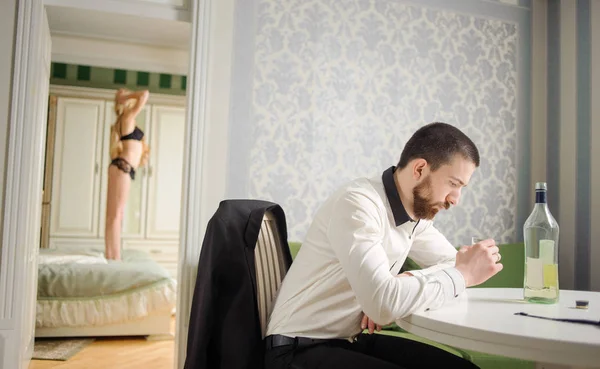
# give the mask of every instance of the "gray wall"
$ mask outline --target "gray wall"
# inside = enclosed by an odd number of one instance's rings
[[[483,163],[464,192],[461,206],[436,217],[436,223],[454,245],[467,244],[474,235],[493,237],[499,242],[522,240],[522,225],[530,209],[530,75],[530,1],[520,1],[512,5],[506,2],[473,0],[375,1],[362,0],[318,1],[239,0],[237,4],[235,46],[230,123],[228,197],[260,198],[278,202],[286,210],[290,240],[302,240],[316,209],[338,185],[355,177],[376,175],[397,162],[404,144],[417,128],[430,121],[443,121],[454,124],[470,135],[480,148]]]

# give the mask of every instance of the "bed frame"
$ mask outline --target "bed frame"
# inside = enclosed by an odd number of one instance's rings
[[[99,326],[67,327],[45,328],[36,328],[35,333],[35,337],[85,337],[128,336],[145,336],[149,340],[165,340],[174,338],[174,333],[171,328],[173,316],[171,309],[160,313],[155,313],[146,317],[136,320],[127,321],[122,323]]]

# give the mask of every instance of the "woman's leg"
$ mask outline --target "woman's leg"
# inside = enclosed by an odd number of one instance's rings
[[[107,205],[106,208],[105,234],[105,256],[107,259],[120,260],[121,230],[123,215],[129,193],[131,182],[130,174],[124,172],[114,165],[110,165],[108,171]]]

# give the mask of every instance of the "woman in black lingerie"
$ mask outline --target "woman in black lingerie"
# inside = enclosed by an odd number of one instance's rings
[[[135,119],[146,103],[149,95],[147,90],[134,92],[123,89],[119,89],[115,96],[115,112],[117,116],[116,122],[111,126],[110,143],[110,156],[112,161],[108,169],[108,185],[105,230],[105,258],[115,260],[120,260],[121,236],[121,229],[124,210],[128,198],[131,182],[135,177],[136,169],[147,162],[149,149],[145,141],[144,134],[136,125]]]

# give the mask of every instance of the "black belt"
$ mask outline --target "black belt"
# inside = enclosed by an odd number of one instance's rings
[[[301,347],[330,342],[335,341],[340,341],[340,339],[317,339],[302,337],[290,337],[282,335],[274,334],[276,335],[270,335],[265,338],[265,346],[267,350],[278,347],[292,345],[296,347]]]

